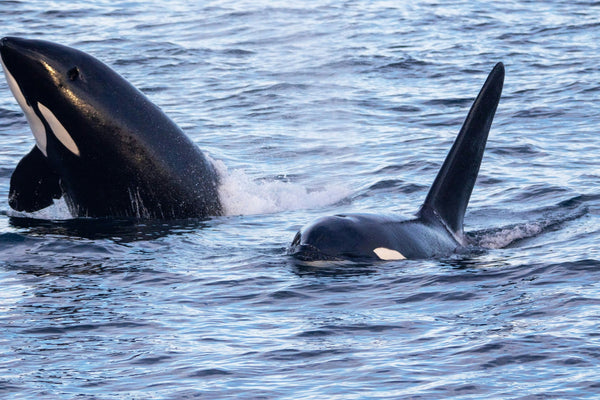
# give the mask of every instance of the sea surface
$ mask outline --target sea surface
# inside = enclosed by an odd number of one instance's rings
[[[9,209],[7,197],[11,173],[35,140],[3,77],[0,83],[0,398],[15,399],[567,399],[600,398],[600,7],[599,1],[332,1],[147,1],[95,0],[87,2],[37,1],[0,1],[0,35],[51,40],[86,51],[110,65],[161,107],[218,166],[226,215],[199,221],[120,221],[71,218],[63,203],[32,215],[17,213]],[[362,263],[300,263],[286,253],[298,228],[320,216],[353,211],[414,216],[488,73],[499,60],[506,65],[506,80],[479,176],[465,219],[465,229],[477,250],[434,260]]]

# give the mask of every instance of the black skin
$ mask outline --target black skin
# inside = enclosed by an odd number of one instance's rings
[[[378,260],[421,259],[447,256],[469,244],[463,232],[463,218],[477,177],[488,135],[502,91],[504,76],[504,66],[499,62],[490,73],[471,109],[424,202],[415,219],[403,220],[397,217],[365,214],[336,215],[320,218],[300,230],[292,242],[290,251],[296,258],[309,261],[318,260]],[[383,248],[383,252],[376,251]]]
[[[213,166],[193,142],[162,111],[122,77],[100,61],[83,52],[51,42],[4,37],[0,42],[0,53],[3,63],[17,82],[21,91],[46,128],[47,146],[47,158],[37,147],[20,162],[11,179],[9,205],[19,211],[35,211],[52,203],[53,199],[64,196],[73,215],[84,217],[127,217],[157,219],[203,218],[223,214],[217,191],[218,177]],[[77,146],[80,154],[76,155],[59,141],[39,110],[38,102],[49,108],[67,131]]]
[[[378,258],[374,252],[376,248],[401,249],[400,253],[407,259],[424,258],[431,258],[450,253],[456,250],[459,244],[446,229],[446,228],[434,219],[401,220],[390,216],[363,214],[348,214],[322,217],[313,222],[296,235],[292,245],[296,257],[303,260],[339,260],[344,259],[365,260]]]

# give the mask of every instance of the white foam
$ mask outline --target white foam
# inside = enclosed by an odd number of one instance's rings
[[[266,214],[294,210],[317,208],[335,203],[348,196],[351,192],[348,188],[335,184],[328,185],[324,187],[312,189],[297,183],[285,182],[273,180],[254,180],[242,170],[229,171],[222,161],[211,160],[215,166],[220,178],[219,196],[226,215],[237,215]]]
[[[54,201],[52,205],[41,210],[30,213],[25,212],[21,212],[10,209],[6,212],[9,217],[14,217],[29,218],[47,220],[66,220],[74,218],[70,211],[66,202],[62,196],[60,199]]]
[[[518,240],[529,238],[533,237],[542,233],[545,228],[548,224],[537,222],[525,223],[502,229],[493,233],[487,234],[477,243],[482,247],[492,249],[498,249],[503,248]]]
[[[311,189],[296,183],[285,182],[272,180],[254,180],[241,170],[229,171],[222,161],[216,161],[209,158],[214,165],[220,178],[219,196],[224,208],[225,215],[242,215],[265,214],[287,211],[323,207],[338,202],[352,193],[349,189],[340,185],[333,184],[323,188]],[[12,210],[8,210],[8,215],[14,217],[23,217],[50,220],[64,220],[73,218],[63,197],[48,207],[32,213],[19,212]],[[130,196],[133,203],[143,208],[140,199],[135,194],[130,192]],[[139,211],[139,217],[147,216],[147,212]]]

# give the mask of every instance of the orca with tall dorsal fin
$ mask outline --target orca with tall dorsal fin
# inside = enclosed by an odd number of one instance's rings
[[[33,150],[20,161],[11,178],[8,204],[17,211],[34,212],[50,205],[63,195],[73,217],[125,217],[159,219],[201,218],[222,214],[222,206],[217,191],[218,177],[212,164],[180,128],[138,90],[113,70],[95,58],[81,51],[46,41],[7,37],[0,40],[0,57],[9,87],[24,112],[36,140]]]
[[[291,246],[290,253],[299,259],[308,261],[317,260],[370,259],[389,260],[418,259],[439,257],[451,254],[468,245],[463,229],[463,219],[479,170],[488,135],[501,95],[504,78],[504,65],[498,62],[489,75],[474,103],[421,208],[413,220],[401,220],[394,217],[366,214],[351,214],[322,217],[300,230],[296,235]]]

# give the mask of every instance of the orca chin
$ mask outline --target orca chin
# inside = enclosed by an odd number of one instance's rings
[[[9,206],[18,211],[33,212],[49,206],[57,199],[64,197],[72,215],[76,217],[127,217],[157,219],[203,218],[222,214],[222,206],[218,196],[219,179],[211,162],[177,125],[144,95],[109,67],[90,55],[75,49],[51,42],[10,37],[0,38],[0,60],[10,89],[25,115],[35,138],[35,147],[19,162],[10,179]]]
[[[403,220],[396,217],[366,214],[353,214],[322,217],[302,228],[296,235],[289,250],[290,254],[303,261],[328,260],[382,260],[389,261],[443,257],[465,248],[469,244],[463,232],[463,219],[479,170],[489,132],[501,95],[505,75],[503,63],[498,63],[492,70],[472,106],[458,135],[415,218],[411,220]]]
[[[295,257],[302,261],[342,261],[345,259],[340,256],[332,256],[322,252],[320,249],[310,244],[298,244],[301,242],[295,240],[292,244],[295,248]]]

